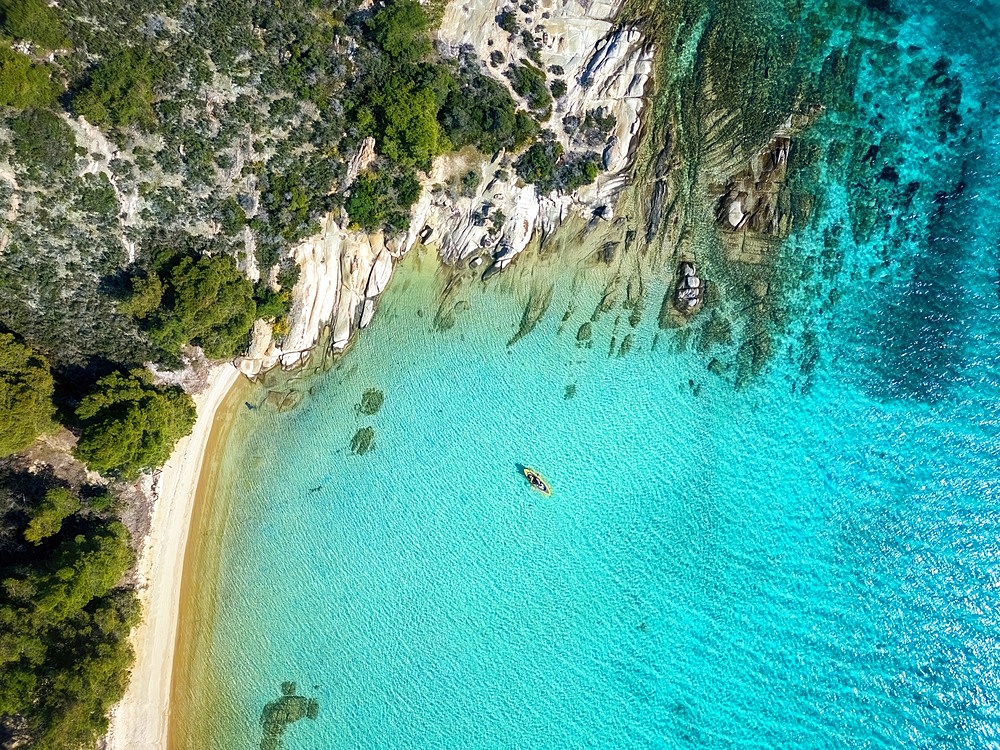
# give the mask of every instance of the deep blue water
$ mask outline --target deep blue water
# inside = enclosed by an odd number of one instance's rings
[[[575,333],[597,301],[601,283],[574,285],[569,271],[557,277],[552,306],[535,331],[510,348],[526,293],[516,279],[477,290],[453,329],[440,333],[431,326],[440,282],[430,261],[404,263],[369,330],[296,411],[246,411],[227,440],[213,508],[201,531],[216,538],[217,574],[199,582],[202,599],[216,608],[185,612],[195,631],[180,736],[185,748],[259,747],[261,711],[287,679],[320,704],[319,717],[290,725],[283,739],[286,748],[777,748],[1000,747],[1000,299],[997,274],[1000,248],[1000,8],[994,3],[895,3],[839,35],[866,38],[853,109],[826,112],[809,135],[821,142],[846,141],[848,156],[822,167],[823,197],[812,222],[798,230],[781,252],[794,278],[787,291],[791,315],[763,372],[742,388],[706,369],[709,354],[680,345],[647,314],[626,357],[607,357],[614,316],[595,322],[593,348],[578,346]],[[536,466],[555,487],[551,499],[532,493],[515,470],[518,462]],[[385,392],[383,409],[368,418],[355,409],[367,387]],[[373,451],[351,456],[350,439],[362,425],[375,428]],[[856,220],[860,202],[875,216],[864,231]],[[664,283],[650,278],[647,291],[653,305]],[[858,165],[871,144],[880,145],[871,165]],[[572,305],[571,321],[560,331],[560,316]]]

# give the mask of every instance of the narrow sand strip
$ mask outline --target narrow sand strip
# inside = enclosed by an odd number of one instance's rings
[[[180,441],[162,470],[158,485],[159,495],[153,513],[150,530],[139,561],[140,597],[143,609],[143,620],[131,635],[136,657],[129,686],[123,699],[112,711],[108,737],[108,750],[163,750],[166,746],[169,713],[168,708],[178,622],[178,611],[186,545],[201,469],[217,411],[240,376],[238,370],[229,363],[213,368],[209,376],[208,387],[195,397],[198,415],[192,434]]]

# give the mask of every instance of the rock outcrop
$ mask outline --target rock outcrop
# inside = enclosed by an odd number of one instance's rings
[[[567,194],[556,191],[541,195],[534,185],[521,183],[514,172],[512,155],[501,152],[491,160],[471,150],[439,157],[423,180],[423,192],[412,210],[409,233],[396,239],[353,231],[339,212],[326,216],[320,233],[295,247],[290,253],[302,271],[293,293],[289,332],[276,344],[268,326],[256,326],[248,353],[237,365],[250,377],[276,366],[290,368],[302,365],[325,333],[334,351],[346,349],[354,332],[370,323],[379,296],[390,280],[394,262],[419,242],[436,249],[447,263],[465,260],[473,267],[485,265],[484,278],[503,269],[540,233],[552,233],[573,211],[589,218],[612,219],[617,196],[625,185],[641,124],[640,115],[652,69],[653,50],[636,27],[614,27],[613,20],[619,9],[618,3],[546,0],[521,6],[519,24],[527,30],[534,49],[528,51],[524,35],[508,34],[497,25],[496,16],[508,8],[494,0],[450,1],[436,38],[443,52],[457,56],[473,49],[481,61],[501,53],[505,66],[532,57],[567,86],[542,125],[553,132],[567,154],[598,153],[604,169],[594,183]],[[376,143],[367,138],[348,167],[348,182],[371,163]],[[519,99],[498,67],[483,67]],[[473,188],[455,186],[471,172],[479,173]]]
[[[377,298],[386,287],[392,274],[393,260],[401,255],[401,251],[391,249],[382,233],[370,235],[350,229],[331,212],[324,220],[321,233],[297,245],[291,255],[302,271],[293,291],[289,331],[278,345],[273,339],[270,326],[262,323],[254,326],[250,349],[237,363],[240,370],[250,378],[276,366],[291,368],[303,365],[320,339],[326,334],[334,351],[344,351],[354,332],[371,321]]]
[[[678,269],[675,296],[675,305],[678,310],[685,315],[692,315],[698,310],[702,303],[705,289],[705,280],[698,275],[695,263],[686,261],[679,264]]]

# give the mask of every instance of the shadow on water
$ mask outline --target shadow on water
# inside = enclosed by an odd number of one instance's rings
[[[282,745],[281,740],[288,726],[304,718],[315,720],[318,715],[318,702],[314,699],[307,698],[296,694],[296,682],[284,682],[281,686],[282,696],[264,706],[261,716],[262,737],[260,744],[260,750],[278,750]]]

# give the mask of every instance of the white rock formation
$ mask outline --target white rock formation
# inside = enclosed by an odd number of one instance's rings
[[[354,331],[370,322],[377,298],[388,284],[393,268],[393,260],[399,255],[388,248],[382,234],[369,235],[348,229],[331,213],[324,220],[321,233],[297,245],[291,253],[302,271],[293,291],[289,332],[283,339],[280,347],[274,342],[271,327],[261,322],[255,325],[249,350],[237,363],[240,370],[251,378],[277,365],[291,369],[303,364],[321,337],[327,333],[333,350],[341,351],[347,346]]]
[[[616,197],[625,184],[639,127],[646,88],[652,71],[653,50],[636,27],[613,27],[620,4],[582,0],[539,0],[525,23],[541,44],[542,69],[560,65],[564,79],[568,92],[557,100],[544,127],[553,131],[567,153],[599,152],[606,168],[594,183],[571,194],[539,195],[534,185],[521,185],[503,152],[491,162],[474,153],[449,154],[436,159],[411,216],[411,228],[405,237],[393,239],[350,230],[338,214],[325,217],[321,232],[290,251],[302,272],[293,293],[290,331],[277,348],[268,326],[255,327],[250,351],[239,367],[250,376],[277,365],[289,368],[302,364],[324,333],[328,333],[334,351],[343,351],[355,331],[371,322],[378,296],[390,281],[394,262],[418,242],[437,247],[444,260],[451,262],[488,255],[491,266],[501,270],[528,246],[537,231],[551,232],[573,211],[610,219]],[[456,56],[463,47],[472,46],[481,60],[488,60],[492,52],[501,51],[506,61],[502,68],[483,67],[510,90],[503,68],[527,57],[519,35],[510,36],[496,25],[495,17],[509,6],[500,0],[449,0],[437,37],[440,48]],[[616,123],[602,144],[585,144],[562,124],[566,115],[583,120],[594,109],[614,117]],[[348,183],[374,159],[374,140],[366,139],[348,168]],[[446,187],[473,170],[480,172],[478,187],[468,195]]]

